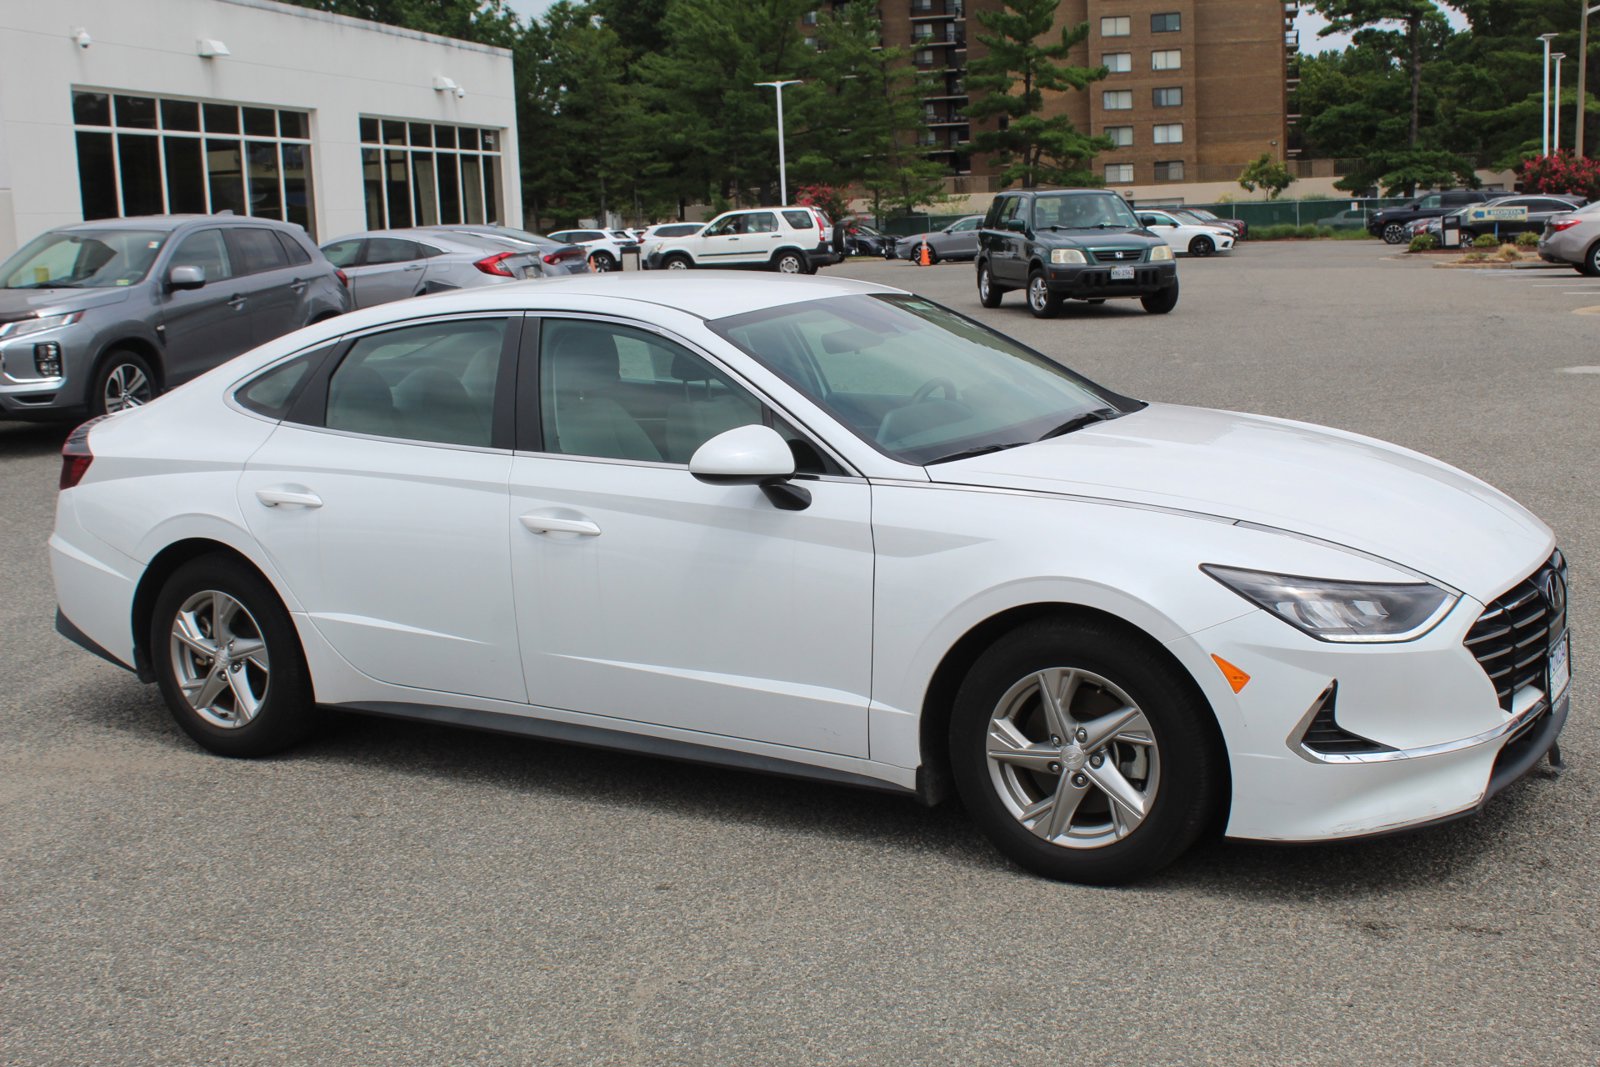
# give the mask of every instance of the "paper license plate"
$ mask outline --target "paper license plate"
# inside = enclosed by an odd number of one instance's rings
[[[1130,266],[1118,266],[1111,269],[1111,280],[1116,281],[1126,281],[1133,280],[1135,276],[1134,268]]]
[[[1566,690],[1570,680],[1569,653],[1570,637],[1566,632],[1551,647],[1549,655],[1549,684],[1550,700],[1555,700]]]

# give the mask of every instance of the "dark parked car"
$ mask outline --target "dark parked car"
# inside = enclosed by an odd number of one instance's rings
[[[897,242],[897,237],[882,232],[859,219],[847,218],[838,221],[835,225],[837,250],[846,256],[858,255],[893,258]]]
[[[1008,192],[996,197],[982,225],[977,263],[979,301],[987,308],[999,307],[1005,291],[1025,288],[1029,310],[1039,318],[1055,317],[1064,299],[1081,299],[1097,303],[1109,298],[1138,298],[1148,313],[1169,313],[1177,304],[1180,289],[1172,247],[1140,225],[1135,213],[1121,196],[1104,190],[1082,189]]]
[[[1470,243],[1481,234],[1490,234],[1505,238],[1513,238],[1521,232],[1543,233],[1547,222],[1554,216],[1569,213],[1587,203],[1586,198],[1545,194],[1525,194],[1496,198],[1481,204],[1485,208],[1525,208],[1526,219],[1474,220],[1469,218],[1471,207],[1456,211],[1442,217],[1441,226],[1455,225],[1460,231],[1460,239],[1463,244]]]
[[[1399,244],[1407,240],[1407,224],[1418,219],[1443,216],[1469,204],[1481,204],[1495,195],[1481,190],[1466,190],[1462,189],[1431,193],[1403,205],[1374,212],[1367,220],[1367,230],[1390,244]]]
[[[0,265],[0,418],[58,419],[103,414],[138,405],[258,345],[303,326],[350,310],[350,297],[343,277],[297,225],[228,214],[136,217],[95,221],[62,227],[36,237]]]

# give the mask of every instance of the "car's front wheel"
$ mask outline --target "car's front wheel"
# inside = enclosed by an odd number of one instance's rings
[[[1141,297],[1142,306],[1146,312],[1154,314],[1165,314],[1171,312],[1177,305],[1179,297],[1179,287],[1176,281],[1169,287]]]
[[[204,556],[180,566],[166,582],[157,599],[149,633],[149,653],[163,697],[179,726],[202,747],[221,755],[241,757],[265,756],[294,744],[309,734],[316,721],[309,676],[289,614],[264,579],[237,561],[224,556]]]
[[[1384,241],[1389,244],[1400,244],[1406,239],[1406,229],[1404,225],[1395,222],[1387,224],[1383,229],[1382,236]]]
[[[1195,842],[1216,813],[1225,789],[1225,761],[1210,710],[1191,684],[1157,651],[1104,622],[1044,619],[1015,630],[979,658],[958,691],[950,726],[951,767],[958,790],[969,814],[1000,851],[1021,866],[1047,877],[1094,884],[1115,884],[1143,877],[1172,862]]]
[[[1029,311],[1037,318],[1053,318],[1059,313],[1062,302],[1060,294],[1051,291],[1047,283],[1042,269],[1037,268],[1030,274],[1027,291]]]
[[[987,263],[979,264],[977,275],[977,285],[980,304],[986,308],[997,308],[1001,306],[1004,291],[994,284],[991,272]]]
[[[1213,254],[1216,249],[1214,241],[1207,236],[1199,235],[1190,242],[1188,250],[1191,255],[1199,257],[1207,257]]]
[[[113,413],[146,404],[160,392],[150,365],[142,356],[125,349],[116,349],[107,354],[102,361],[93,381],[89,400],[90,414],[95,416]]]

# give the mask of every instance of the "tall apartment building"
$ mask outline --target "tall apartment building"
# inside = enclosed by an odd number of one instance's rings
[[[1109,185],[1231,180],[1245,163],[1265,153],[1287,159],[1289,62],[1297,43],[1292,29],[1297,0],[1062,0],[1055,28],[1087,22],[1091,33],[1068,60],[1076,66],[1106,65],[1112,73],[1083,91],[1046,95],[1046,115],[1066,113],[1080,130],[1113,138],[1117,148],[1094,161]],[[948,163],[953,174],[970,174],[980,179],[996,172],[990,160],[969,153],[974,126],[965,118],[967,63],[984,52],[976,12],[1001,8],[1001,0],[883,0],[880,7],[885,45],[910,48],[913,65],[929,79],[920,138],[932,158]]]

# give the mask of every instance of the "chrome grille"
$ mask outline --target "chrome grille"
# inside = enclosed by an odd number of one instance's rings
[[[1464,642],[1494,684],[1500,705],[1506,712],[1512,710],[1514,694],[1528,684],[1547,691],[1549,645],[1566,630],[1566,562],[1558,549],[1543,566],[1490,604],[1470,630]]]
[[[1140,248],[1089,248],[1091,262],[1095,263],[1116,265],[1123,264],[1134,264],[1144,261],[1144,250]]]

